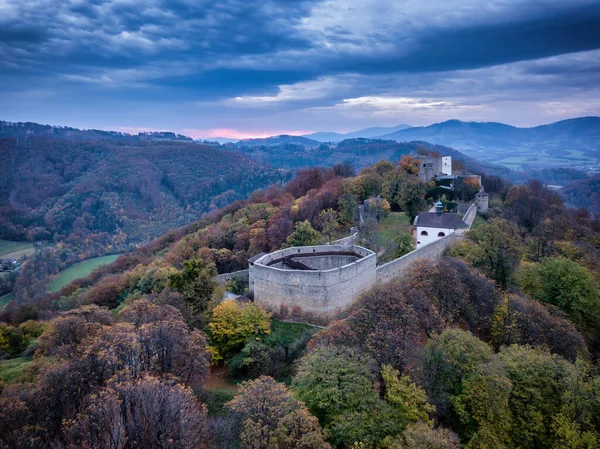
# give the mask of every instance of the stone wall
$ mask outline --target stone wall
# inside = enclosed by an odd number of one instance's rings
[[[352,228],[353,232],[352,235],[333,241],[332,244],[335,245],[349,246],[357,244],[358,240],[358,232],[356,228]]]
[[[348,251],[348,247],[339,245],[328,245],[326,246],[290,248],[263,256],[251,266],[250,280],[255,302],[259,303],[279,319],[295,321],[319,325],[327,324],[348,308],[358,295],[368,290],[374,285],[376,278],[376,256],[373,252],[357,246],[352,246],[351,250],[363,257],[358,260],[342,267],[320,271],[288,270],[273,267],[266,264],[282,257],[302,253],[317,253],[321,251]]]
[[[423,246],[397,259],[377,267],[376,272],[376,276],[377,284],[385,283],[402,276],[406,267],[414,261],[421,258],[432,259],[436,259],[440,258],[446,249],[452,244],[460,240],[462,236],[455,234],[450,235]]]
[[[248,282],[249,278],[249,269],[244,269],[246,270],[242,270],[234,272],[217,275],[216,279],[219,284],[224,284],[233,279],[240,279],[244,281],[244,282]]]
[[[473,223],[476,217],[478,210],[477,211],[477,206],[474,202],[469,208],[463,217],[463,221],[470,227]]]

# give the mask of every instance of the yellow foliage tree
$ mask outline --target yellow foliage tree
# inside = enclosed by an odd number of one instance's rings
[[[213,364],[217,364],[237,351],[242,349],[245,342],[250,338],[254,337],[258,339],[264,335],[270,334],[270,314],[265,311],[262,307],[254,303],[246,303],[242,304],[234,300],[225,300],[214,309],[212,318],[208,326],[211,338],[211,345],[208,349],[211,354]]]

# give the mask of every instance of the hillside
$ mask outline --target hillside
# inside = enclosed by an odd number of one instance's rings
[[[13,240],[48,240],[69,241],[79,246],[88,238],[106,245],[113,245],[144,242],[173,228],[190,222],[212,208],[221,207],[259,188],[280,180],[282,175],[233,152],[218,150],[190,142],[97,140],[87,141],[33,136],[26,139],[0,139],[0,159],[6,162],[0,166],[0,237]]]
[[[560,191],[568,205],[581,208],[586,208],[596,215],[598,217],[600,217],[600,173],[594,176],[576,181],[566,186]]]
[[[352,177],[341,177],[343,167],[305,170],[285,186],[259,192],[140,247],[55,293],[28,300],[29,289],[19,289],[0,312],[0,429],[0,447],[24,447],[22,442],[41,441],[32,448],[52,447],[54,441],[75,441],[74,448],[111,447],[111,431],[126,422],[128,434],[141,435],[149,429],[167,432],[166,444],[141,446],[161,449],[173,441],[192,442],[182,447],[211,449],[268,447],[281,449],[430,448],[488,447],[473,444],[493,440],[506,449],[551,447],[567,433],[574,441],[590,441],[588,448],[598,447],[600,378],[596,366],[600,351],[600,291],[597,283],[600,222],[562,205],[557,197],[538,183],[509,188],[506,194],[494,193],[494,208],[450,250],[449,257],[413,260],[400,279],[381,283],[364,293],[348,312],[326,328],[279,321],[265,311],[260,300],[228,299],[214,275],[246,268],[249,256],[290,245],[312,245],[326,241],[327,232],[346,236],[357,220],[356,204],[379,196],[404,209],[419,196],[418,181],[406,167],[382,161]],[[361,226],[360,243],[380,254],[380,242],[403,254],[413,242],[405,212],[388,213],[381,202],[382,222],[372,217]],[[250,284],[243,277],[225,284],[231,292],[243,295]],[[553,245],[540,237],[545,229],[553,232]],[[464,421],[476,423],[477,434],[464,425]],[[581,425],[575,418],[575,406],[582,410]],[[308,289],[308,296],[297,308],[315,300]],[[417,443],[404,446],[404,434]]]
[[[315,166],[330,166],[347,162],[351,163],[355,168],[362,168],[384,159],[394,162],[398,162],[402,155],[417,153],[422,148],[433,151],[445,156],[452,156],[454,160],[462,162],[468,170],[478,173],[492,173],[508,175],[509,170],[503,167],[476,160],[452,148],[423,142],[397,142],[389,140],[357,138],[345,140],[336,144],[323,144],[316,148],[307,148],[302,145],[284,145],[269,147],[264,146],[244,147],[237,149],[259,163],[265,163],[277,168],[291,168]]]
[[[171,132],[141,132],[137,134],[131,134],[114,131],[108,131],[91,129],[85,130],[69,127],[45,125],[29,122],[12,122],[0,121],[0,138],[13,137],[21,139],[36,136],[42,136],[52,138],[63,138],[73,140],[86,140],[90,141],[105,140],[128,141],[170,140],[185,141],[193,141],[192,138]]]
[[[410,128],[382,136],[382,138],[403,141],[421,140],[453,147],[475,158],[501,164],[511,168],[541,168],[555,166],[582,168],[589,165],[597,165],[600,159],[600,117],[583,117],[530,128],[519,128],[504,124],[491,122],[483,123],[452,120],[427,126]]]
[[[338,142],[349,139],[360,138],[373,138],[403,130],[412,127],[409,125],[402,124],[392,127],[374,127],[347,133],[325,132],[318,132],[302,136],[322,142]]]
[[[284,135],[275,136],[266,138],[245,139],[237,142],[236,145],[245,147],[252,146],[275,146],[287,144],[298,144],[308,146],[316,146],[320,145],[320,142],[304,137],[300,136]]]

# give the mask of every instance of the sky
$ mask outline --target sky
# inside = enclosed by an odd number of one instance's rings
[[[171,130],[198,138],[223,137],[239,138],[324,131],[348,132],[372,126],[425,125],[451,119],[503,122],[518,126],[532,126],[580,116],[600,115],[600,0],[139,0],[0,0],[0,120],[37,122],[46,124],[136,132],[144,130]]]

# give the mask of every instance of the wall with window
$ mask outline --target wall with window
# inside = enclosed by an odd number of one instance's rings
[[[421,227],[417,226],[417,230],[416,235],[417,242],[416,247],[417,249],[425,245],[429,244],[442,238],[451,235],[456,231],[454,229],[440,228],[425,227]]]

